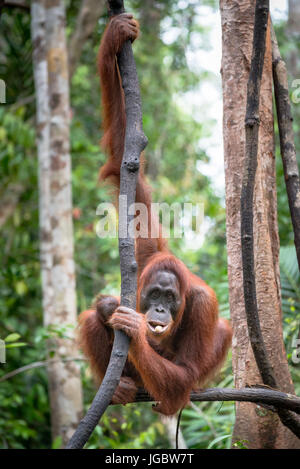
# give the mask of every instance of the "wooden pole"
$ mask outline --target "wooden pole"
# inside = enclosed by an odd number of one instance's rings
[[[141,153],[147,145],[147,140],[142,129],[142,119],[141,102],[139,86],[135,63],[132,50],[131,42],[127,40],[117,58],[125,97],[126,122],[125,147],[121,167],[119,205],[119,243],[121,278],[121,305],[136,309],[137,273],[137,264],[135,258],[135,241],[128,232],[128,227],[133,215],[129,215],[128,211],[131,204],[135,202],[136,187]],[[108,367],[105,376],[88,412],[82,420],[67,446],[67,449],[78,449],[83,447],[106,409],[110,403],[115,390],[119,382],[128,354],[130,340],[124,332],[116,330],[114,338],[114,342]],[[109,16],[124,13],[123,1],[108,1]]]

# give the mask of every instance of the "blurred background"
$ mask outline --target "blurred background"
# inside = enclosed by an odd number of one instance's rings
[[[205,219],[201,234],[192,244],[181,238],[169,241],[173,252],[217,291],[222,316],[229,317],[226,253],[223,151],[222,147],[221,28],[217,1],[131,1],[127,0],[126,7],[140,21],[141,35],[133,46],[141,88],[144,131],[149,141],[146,151],[146,173],[152,184],[154,201],[204,203]],[[38,166],[36,144],[35,97],[29,8],[2,8],[0,37],[0,77],[6,84],[6,104],[0,104],[0,253],[0,339],[6,339],[6,364],[0,364],[0,448],[39,448],[60,447],[60,438],[51,440],[51,419],[45,366],[32,366],[23,372],[13,373],[19,368],[46,360],[45,340],[52,336],[68,337],[68,327],[46,328],[43,324],[43,316],[39,253],[39,218]],[[111,201],[109,190],[98,183],[98,170],[106,159],[99,146],[101,131],[100,89],[96,66],[97,49],[107,20],[105,4],[94,14],[86,34],[78,30],[78,20],[83,0],[66,1],[66,30],[69,52],[72,180],[77,306],[78,312],[88,308],[97,292],[119,294],[120,280],[118,239],[99,239],[95,232],[97,221],[96,208],[100,202]],[[87,448],[166,448],[171,446],[168,427],[151,409],[150,403],[110,407],[88,442]],[[300,319],[300,282],[280,157],[278,163],[278,210],[281,250],[280,262],[284,317],[284,336],[288,357],[292,352],[291,341]],[[215,402],[195,404],[183,411],[181,429],[186,445],[191,448],[230,448],[235,405]],[[289,14],[290,1],[271,1],[273,18],[282,55],[288,67],[291,82],[300,77],[299,35],[300,13],[298,18]],[[85,410],[95,394],[95,388],[86,361],[79,360],[83,385]],[[222,387],[234,385],[229,358],[216,384]],[[293,104],[298,155],[300,149],[299,106]],[[300,389],[300,370],[291,361],[291,372],[299,395]],[[81,28],[88,28],[83,21]]]

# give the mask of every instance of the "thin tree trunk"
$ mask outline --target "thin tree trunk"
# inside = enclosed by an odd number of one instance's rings
[[[161,22],[164,16],[164,12],[159,2],[154,2],[151,0],[145,0],[140,4],[139,11],[139,16],[140,30],[142,31],[144,39],[139,46],[143,48],[142,53],[146,56],[153,56],[158,58],[159,51],[161,46],[161,41],[160,37],[161,31]],[[145,173],[152,182],[156,181],[159,173],[161,163],[163,159],[162,155],[166,133],[165,129],[161,129],[160,135],[154,146],[147,148],[147,157],[145,167]],[[157,67],[155,70],[157,81],[161,80],[161,84],[165,82],[161,72],[161,68]],[[160,113],[160,108],[161,104],[160,103],[152,109],[153,114]],[[165,110],[165,115],[166,123],[168,120],[168,110]]]
[[[70,139],[69,131],[70,117],[68,64],[65,25],[65,13],[64,0],[49,2],[46,17],[48,73],[49,81],[49,93],[51,113],[50,120],[50,171],[51,207],[52,249],[53,260],[52,277],[54,309],[51,316],[45,319],[46,324],[52,324],[64,326],[70,325],[75,327],[77,323],[76,306],[75,275],[75,266],[73,256],[73,240],[71,176]],[[79,367],[77,363],[60,361],[49,366],[50,394],[52,414],[52,426],[53,436],[61,435],[63,443],[66,443],[76,427],[82,414],[82,393]],[[70,339],[55,339],[56,357],[76,357],[77,351],[74,341],[73,332],[70,332]]]
[[[117,57],[125,100],[126,122],[125,143],[120,174],[119,217],[119,245],[121,280],[121,304],[136,309],[137,272],[137,264],[135,258],[135,240],[130,235],[128,227],[133,217],[130,213],[129,207],[135,202],[136,187],[140,162],[140,156],[147,144],[147,139],[143,132],[141,102],[138,78],[133,53],[130,41],[126,41]],[[110,358],[103,380],[87,413],[80,423],[76,431],[67,445],[66,449],[79,449],[83,447],[111,401],[114,392],[118,384],[127,358],[130,342],[129,337],[122,331],[115,330],[114,335],[114,340]],[[108,5],[109,16],[120,14],[124,12],[123,0],[109,0]]]
[[[75,327],[76,318],[75,273],[73,257],[73,236],[71,211],[72,207],[71,194],[71,170],[69,148],[69,104],[68,73],[65,34],[65,17],[63,1],[57,2],[52,8],[46,0],[34,0],[31,5],[32,17],[32,35],[34,55],[34,70],[37,106],[37,141],[39,164],[40,218],[40,247],[44,322],[45,326],[65,327],[69,325]],[[73,330],[69,330],[67,338],[54,339],[47,344],[48,352],[53,352],[57,361],[50,361],[48,372],[52,427],[52,438],[60,436],[64,444],[76,428],[82,413],[82,396],[80,376],[80,370],[77,363],[60,359],[76,357],[76,349],[73,336]]]
[[[31,6],[31,31],[33,46],[33,57],[36,103],[36,123],[37,145],[39,175],[39,212],[40,234],[40,255],[43,304],[44,317],[51,317],[53,305],[53,291],[51,277],[51,273],[53,261],[52,256],[52,235],[50,221],[50,209],[51,205],[50,184],[50,116],[49,97],[48,74],[46,43],[46,32],[45,28],[46,16],[45,1],[41,0],[33,0]]]
[[[165,427],[168,439],[171,446],[171,448],[176,448],[176,439],[177,421],[178,417],[174,416],[168,417],[170,416],[165,416],[161,415],[160,419],[163,424]],[[181,430],[179,428],[178,439],[178,448],[176,449],[187,449],[187,446],[185,441]]]
[[[87,39],[91,36],[94,31],[98,21],[100,17],[103,13],[105,9],[106,5],[106,0],[82,0],[81,6],[79,12],[76,24],[76,27],[74,32],[70,39],[69,46],[69,74],[70,80],[74,73],[79,62],[83,47]]]
[[[233,3],[229,0],[221,0],[222,36],[223,51],[222,64],[224,119],[224,147],[226,190],[227,228],[228,270],[231,315],[234,332],[233,343],[233,365],[236,388],[261,383],[261,379],[254,359],[249,340],[244,304],[240,231],[240,202],[245,152],[245,116],[247,89],[252,49],[255,1],[247,0]],[[254,199],[254,245],[256,284],[258,309],[263,336],[267,352],[275,373],[276,381],[282,391],[292,393],[293,389],[283,344],[279,267],[278,261],[279,246],[277,219],[275,164],[272,94],[272,64],[270,28],[267,30],[265,62],[261,86],[260,123],[258,150],[258,164],[256,173]],[[282,425],[277,415],[256,405],[245,403],[236,403],[236,420],[233,441],[246,440],[248,448],[289,448],[298,447],[299,441],[287,428]]]

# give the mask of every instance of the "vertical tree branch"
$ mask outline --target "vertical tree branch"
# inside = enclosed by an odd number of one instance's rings
[[[259,114],[259,107],[260,87],[264,62],[266,35],[268,21],[269,7],[269,0],[257,0],[256,4],[252,54],[250,74],[247,89],[247,104],[245,122],[246,143],[245,160],[245,166],[242,186],[241,199],[241,233],[243,276],[244,293],[245,307],[250,340],[251,344],[258,367],[264,383],[275,388],[275,381],[272,367],[268,359],[259,320],[256,294],[255,277],[253,230],[253,209],[255,178],[257,166],[258,143],[259,125],[260,127]]]
[[[271,26],[273,74],[275,96],[280,140],[280,146],[284,172],[286,187],[294,233],[294,241],[296,249],[298,264],[300,271],[300,183],[298,166],[297,162],[293,128],[293,119],[291,113],[291,107],[289,97],[288,81],[286,65],[281,56],[273,26]]]
[[[269,14],[269,0],[257,0],[256,4],[251,65],[247,90],[247,104],[245,122],[246,143],[245,160],[245,165],[241,196],[241,233],[243,277],[245,308],[250,341],[257,365],[264,384],[277,389],[276,377],[268,357],[260,325],[257,305],[254,260],[253,223],[253,207],[255,180],[257,165],[259,125],[259,109],[260,87],[264,63],[266,36]],[[290,412],[285,410],[280,410],[278,414],[282,422],[296,434],[300,436],[300,419]]]
[[[142,129],[142,116],[139,86],[132,49],[130,41],[126,41],[118,57],[118,61],[125,97],[126,121],[125,146],[121,169],[119,213],[119,244],[121,275],[121,304],[136,309],[137,265],[135,259],[135,241],[128,232],[129,221],[134,217],[129,215],[128,210],[131,204],[135,202],[136,185],[139,167],[139,159],[141,153],[147,144],[147,140]],[[121,331],[115,331],[115,336],[109,364],[105,376],[97,393],[86,415],[82,420],[68,444],[66,449],[77,449],[83,447],[109,404],[120,379],[127,357],[130,339]],[[108,1],[109,15],[115,15],[124,12],[123,0]]]

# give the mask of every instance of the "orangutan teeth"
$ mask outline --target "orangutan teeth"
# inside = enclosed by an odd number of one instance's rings
[[[168,329],[169,325],[170,324],[163,325],[165,324],[157,324],[149,322],[148,324],[148,328],[149,328],[151,332],[158,335],[163,333]]]

